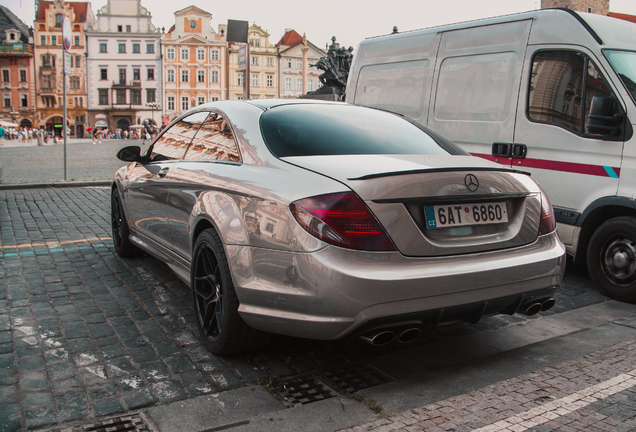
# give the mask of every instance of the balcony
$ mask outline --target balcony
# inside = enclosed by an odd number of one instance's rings
[[[30,56],[33,56],[33,47],[31,44],[15,43],[2,43],[0,46],[0,55]]]
[[[139,80],[134,80],[130,83],[132,84],[132,88],[141,88],[141,81]]]
[[[117,81],[113,81],[112,84],[112,88],[119,89],[127,89],[131,87],[130,83],[128,81],[124,80],[121,80]]]

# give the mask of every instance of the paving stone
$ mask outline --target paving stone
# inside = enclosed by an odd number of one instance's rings
[[[168,403],[184,399],[188,396],[179,384],[171,380],[167,380],[151,384],[151,390],[155,397],[162,403]]]
[[[14,369],[0,369],[0,386],[8,385],[10,384],[14,384],[16,381],[16,373]]]
[[[52,382],[53,393],[57,395],[63,394],[76,393],[79,391],[83,391],[85,386],[78,378],[74,377],[73,378],[65,379],[57,381]]]
[[[75,376],[75,368],[72,364],[68,363],[58,364],[52,365],[48,367],[49,378],[53,381],[63,380],[71,378]]]
[[[44,372],[26,372],[21,374],[19,378],[19,382],[21,389],[26,390],[37,391],[47,389],[48,385],[48,381]]]
[[[156,363],[149,364],[142,367],[142,374],[147,381],[152,382],[166,381],[170,376],[170,375],[166,366],[158,362]]]
[[[29,346],[31,347],[22,347],[17,349],[16,351],[16,355],[18,359],[22,359],[28,357],[42,356],[42,352],[39,347],[33,347]]]
[[[83,367],[79,369],[81,377],[86,386],[90,386],[96,384],[102,384],[109,381],[109,376],[107,370],[105,366],[98,364],[89,366]]]
[[[89,414],[89,407],[84,393],[72,393],[56,397],[55,400],[57,408],[61,421],[69,421],[82,419]]]
[[[128,408],[128,409],[132,410],[140,408],[151,405],[157,402],[157,399],[153,396],[148,388],[142,388],[123,393],[123,399]]]
[[[243,381],[235,375],[229,371],[225,371],[210,375],[210,378],[215,385],[222,390],[241,387],[243,385]]]
[[[137,370],[128,357],[120,357],[118,358],[110,359],[106,360],[111,375],[116,377],[120,377],[129,375],[133,374],[137,372]]]
[[[47,407],[52,405],[52,398],[50,393],[42,392],[32,392],[25,395],[21,405],[28,406]]]
[[[124,378],[120,378],[117,382],[121,389],[126,392],[131,390],[138,389],[147,386],[141,377],[142,376],[136,375],[132,375]]]
[[[20,372],[25,371],[36,371],[44,369],[44,359],[41,357],[28,357],[26,358],[18,359],[17,364],[18,362],[18,369]]]
[[[21,430],[22,428],[19,405],[15,404],[9,404],[5,405],[0,405],[0,432],[12,432]]]
[[[167,365],[173,373],[178,374],[187,371],[196,369],[194,365],[185,355],[179,353],[162,359]]]
[[[106,383],[106,384],[89,388],[88,393],[89,398],[93,401],[109,398],[117,395],[117,390],[114,384],[110,383]]]
[[[95,413],[95,415],[100,416],[111,415],[117,413],[124,412],[125,408],[118,399],[106,399],[102,400],[99,400],[92,403],[92,407]]]
[[[11,353],[12,354],[0,354],[0,369],[5,368],[12,368],[16,366],[15,363],[15,355]]]
[[[44,357],[46,361],[47,365],[52,365],[66,362],[69,358],[69,351],[65,348],[57,348],[55,349],[48,350],[44,352]]]

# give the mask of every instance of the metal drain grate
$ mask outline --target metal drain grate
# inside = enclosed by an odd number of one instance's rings
[[[394,379],[373,367],[367,364],[361,364],[349,364],[333,368],[323,373],[324,378],[342,393],[354,393],[360,390],[392,381]]]
[[[144,432],[149,432],[149,430],[139,415],[129,415],[116,418],[113,418],[89,425],[83,425],[83,431],[88,432],[123,432],[127,431]]]
[[[302,376],[289,377],[275,381],[273,387],[283,398],[292,404],[297,405],[310,403],[334,397],[338,395],[338,393],[323,383],[313,375],[300,375]]]

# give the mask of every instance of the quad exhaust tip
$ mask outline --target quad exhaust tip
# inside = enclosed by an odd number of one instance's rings
[[[397,339],[398,342],[406,344],[411,342],[417,339],[421,333],[421,329],[414,327],[408,327],[397,332],[390,330],[385,330],[361,336],[360,339],[374,346],[383,346],[388,344]]]
[[[520,308],[520,312],[527,316],[531,316],[543,311],[546,311],[552,308],[555,304],[555,300],[552,298],[546,298],[548,299],[539,300],[526,304]]]

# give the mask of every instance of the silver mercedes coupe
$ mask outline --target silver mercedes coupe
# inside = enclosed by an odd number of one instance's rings
[[[125,258],[143,251],[163,261],[190,286],[200,337],[212,353],[227,354],[256,349],[266,344],[271,333],[325,340],[359,337],[375,345],[416,340],[421,332],[445,322],[462,320],[473,323],[490,314],[536,313],[554,306],[553,295],[561,284],[565,263],[565,250],[557,235],[554,215],[548,197],[528,174],[473,157],[422,125],[394,113],[341,103],[300,100],[220,101],[201,105],[174,120],[143,153],[137,146],[123,148],[117,156],[128,164],[116,172],[112,188],[112,229],[116,253]]]

